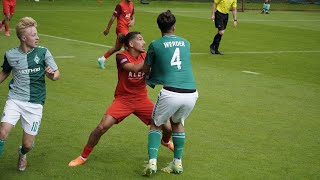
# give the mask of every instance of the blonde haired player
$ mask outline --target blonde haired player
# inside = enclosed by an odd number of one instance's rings
[[[60,73],[56,64],[51,54],[47,48],[38,46],[39,39],[36,27],[37,27],[37,23],[32,17],[25,17],[20,20],[16,26],[16,35],[20,41],[20,45],[5,52],[1,73],[0,71],[0,84],[12,73],[13,78],[9,85],[9,92],[1,119],[0,130],[0,157],[4,150],[5,141],[13,127],[14,127],[20,118],[21,122],[21,126],[23,129],[23,134],[22,143],[18,150],[19,159],[18,160],[18,168],[20,171],[24,171],[27,165],[27,160],[26,153],[33,149],[35,137],[37,135],[41,122],[43,107],[46,95],[45,76],[54,81],[59,79]]]

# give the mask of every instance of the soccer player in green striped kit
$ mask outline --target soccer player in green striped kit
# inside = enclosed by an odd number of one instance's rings
[[[148,136],[148,146],[149,162],[144,170],[143,174],[149,176],[157,171],[157,162],[158,150],[160,145],[161,135],[160,131],[163,125],[170,119],[172,130],[172,137],[174,145],[174,157],[172,162],[166,167],[161,170],[168,173],[174,173],[179,174],[183,172],[182,161],[182,156],[185,138],[184,126],[184,122],[194,107],[198,97],[194,77],[192,72],[190,56],[190,43],[185,39],[178,36],[174,35],[176,19],[174,15],[169,10],[160,14],[157,19],[158,26],[162,34],[161,38],[152,42],[149,46],[143,70],[149,77],[147,80],[147,84],[153,88],[158,84],[163,85],[163,89],[159,93],[158,98],[153,109],[152,120]]]
[[[20,41],[20,46],[6,51],[4,56],[4,60],[0,74],[0,84],[12,73],[13,78],[10,82],[9,87],[9,92],[1,119],[0,130],[0,157],[4,150],[5,141],[13,127],[15,126],[19,119],[21,119],[21,126],[23,129],[22,143],[18,150],[19,159],[18,160],[18,168],[20,171],[24,171],[27,165],[26,153],[33,149],[35,137],[37,135],[41,122],[43,107],[46,95],[45,76],[54,81],[59,79],[60,73],[56,64],[49,50],[44,47],[38,46],[38,41],[39,39],[36,27],[37,27],[37,22],[30,17],[25,17],[20,19],[20,20],[16,26],[16,32],[17,36]]]

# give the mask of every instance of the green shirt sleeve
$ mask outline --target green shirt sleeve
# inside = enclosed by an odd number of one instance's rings
[[[151,43],[148,48],[148,49],[145,61],[147,65],[151,66],[152,62],[153,63],[155,55],[154,46],[153,48],[153,43]]]
[[[4,55],[4,61],[2,66],[0,67],[2,67],[4,72],[9,73],[11,72],[12,68],[8,62],[7,57],[6,59],[6,55]]]

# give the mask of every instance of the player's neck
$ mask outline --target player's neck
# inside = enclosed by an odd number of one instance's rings
[[[138,58],[138,57],[141,53],[132,49],[129,49],[129,52],[133,57]]]
[[[166,33],[162,33],[162,36],[170,36],[174,35],[174,32],[170,32]]]
[[[28,46],[25,44],[20,44],[20,47],[19,48],[21,52],[26,53],[30,52],[33,48],[29,46]]]

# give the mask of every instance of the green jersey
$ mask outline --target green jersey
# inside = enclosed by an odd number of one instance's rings
[[[4,72],[8,73],[12,72],[13,79],[9,82],[9,90],[8,99],[13,99],[30,102],[38,104],[44,104],[46,95],[45,76],[45,68],[49,66],[54,70],[57,70],[58,68],[51,54],[48,49],[40,46],[39,46],[27,53],[24,53],[19,50],[19,47],[14,48],[7,51],[4,56],[4,62],[2,66]]]
[[[149,46],[146,58],[146,64],[151,67],[151,71],[147,83],[150,87],[154,88],[158,84],[165,86],[184,89],[196,89],[194,77],[192,71],[190,57],[190,43],[186,39],[173,35],[168,36],[164,36],[161,38],[152,42]]]

